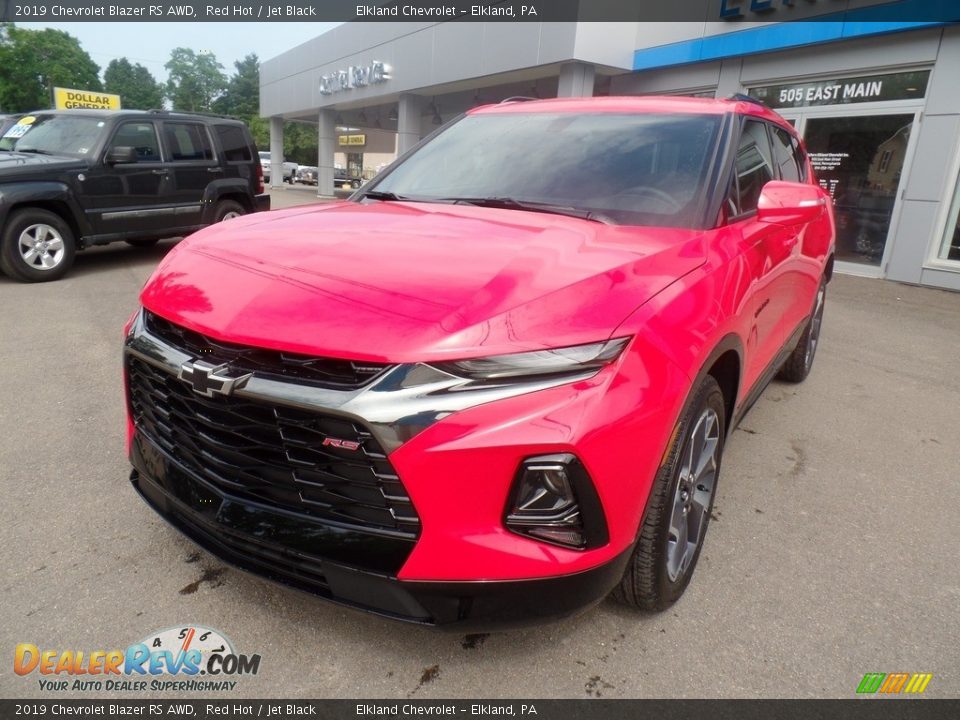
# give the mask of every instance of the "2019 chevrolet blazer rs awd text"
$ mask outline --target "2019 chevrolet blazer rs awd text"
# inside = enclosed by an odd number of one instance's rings
[[[563,616],[613,595],[643,609],[664,609],[684,593],[701,550],[729,432],[773,376],[802,381],[814,360],[835,243],[830,199],[817,184],[798,135],[782,118],[753,101],[669,98],[590,98],[507,103],[475,109],[429,138],[347,201],[243,217],[200,231],[173,249],[146,285],[124,341],[132,483],[151,506],[202,547],[236,565],[333,600],[401,619],[460,628],[500,626]]]

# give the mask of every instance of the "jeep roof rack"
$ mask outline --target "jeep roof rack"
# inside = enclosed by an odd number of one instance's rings
[[[527,96],[511,96],[501,100],[499,104],[504,104],[514,102],[522,102],[535,101],[541,98]]]
[[[171,110],[154,108],[146,111],[151,114],[166,115],[194,115],[213,118],[236,120],[240,120],[241,119],[230,115],[198,111],[185,111]]]

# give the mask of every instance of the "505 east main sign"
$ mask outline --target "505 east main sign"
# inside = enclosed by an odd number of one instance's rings
[[[869,102],[916,99],[924,97],[929,77],[930,70],[922,70],[897,73],[826,80],[811,80],[807,82],[750,87],[749,94],[775,109]]]
[[[384,82],[390,78],[390,66],[380,61],[374,61],[368,65],[355,65],[323,75],[319,78],[319,90],[322,95],[330,95],[338,92],[367,86]]]

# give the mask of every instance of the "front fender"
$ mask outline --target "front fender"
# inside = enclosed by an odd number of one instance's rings
[[[66,219],[78,232],[78,238],[92,233],[91,228],[85,214],[66,183],[55,181],[24,182],[0,184],[0,226],[5,224],[11,210],[19,206],[39,205],[49,207],[53,205],[63,213],[67,215]]]

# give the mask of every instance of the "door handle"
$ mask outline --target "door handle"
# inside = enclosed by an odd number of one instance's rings
[[[223,169],[219,167],[208,167],[208,172],[211,173],[222,173]]]
[[[164,176],[168,175],[168,170],[164,169],[154,169],[150,171],[152,174],[157,175]]]

